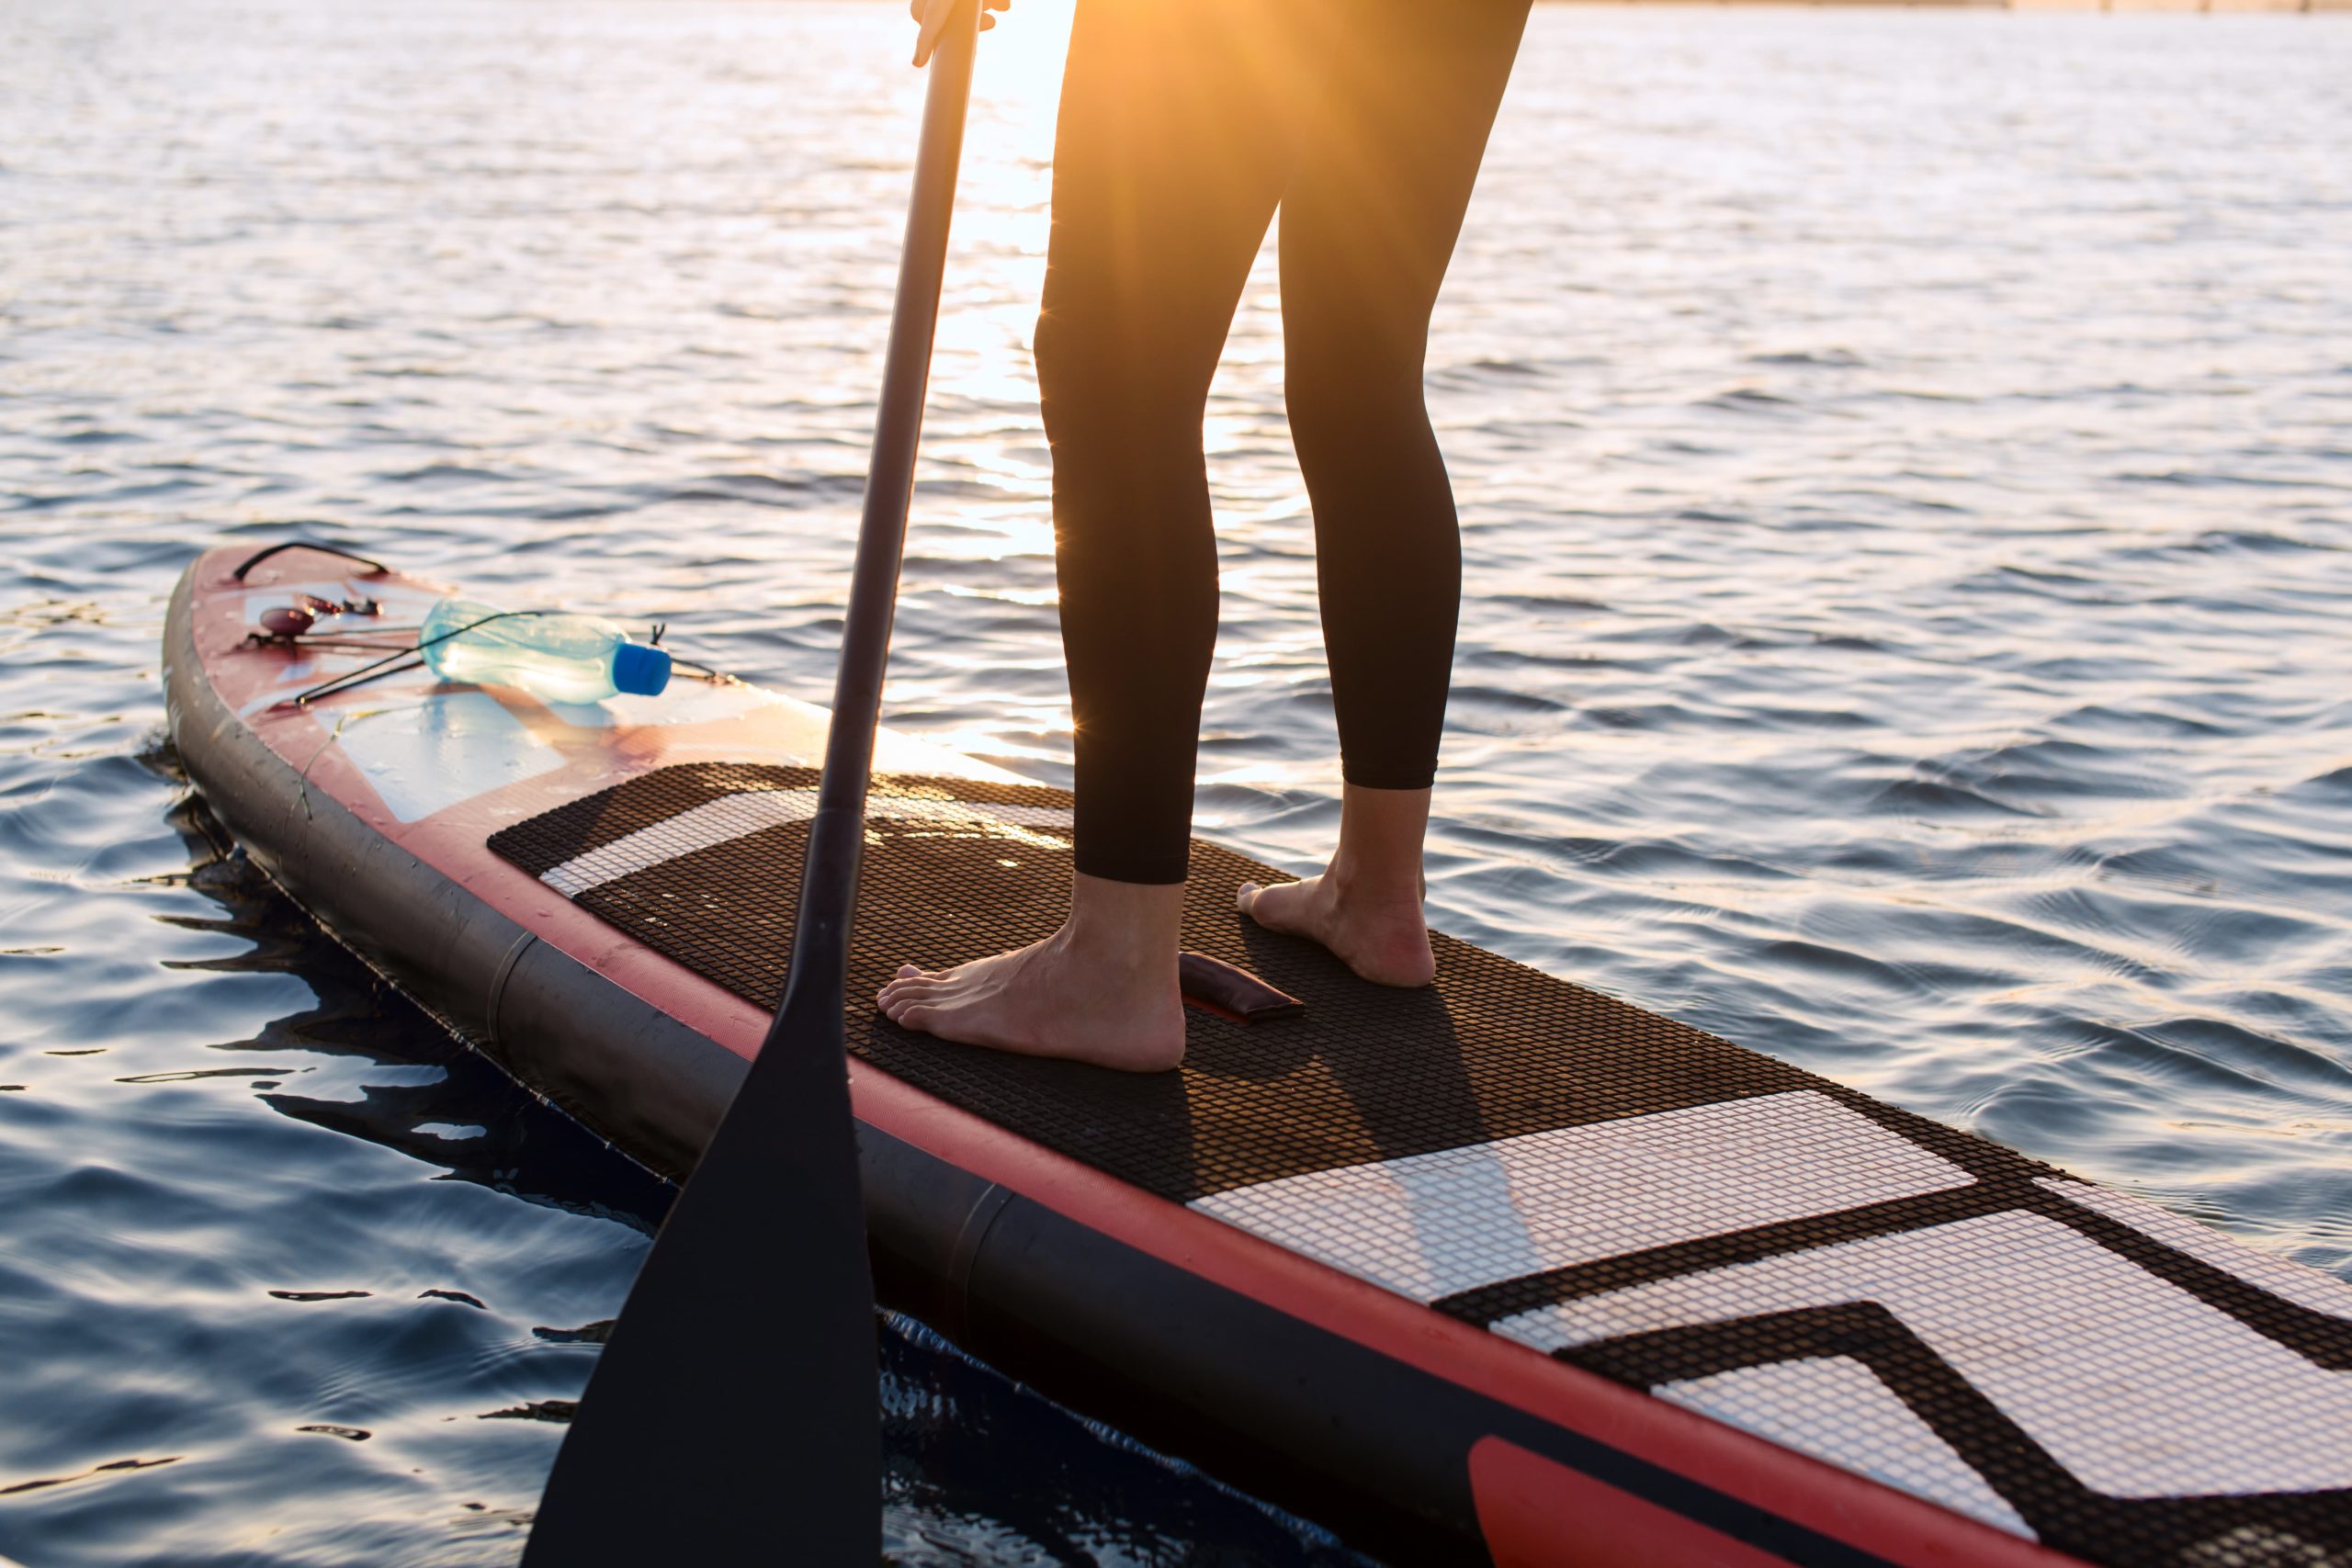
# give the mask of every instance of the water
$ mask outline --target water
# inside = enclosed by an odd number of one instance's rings
[[[1431,396],[1465,509],[1468,590],[1430,892],[1446,929],[1959,1122],[2352,1278],[2352,663],[2340,609],[2352,587],[2351,23],[2307,18],[1544,8],[1536,17],[1433,339]],[[897,5],[28,0],[0,14],[0,1550],[31,1563],[509,1562],[571,1396],[636,1264],[662,1190],[435,1032],[222,850],[162,743],[155,646],[171,580],[206,541],[323,532],[496,598],[668,620],[680,650],[806,694],[829,675],[920,95]],[[891,721],[1056,784],[1069,771],[1029,335],[1041,270],[1060,6],[1022,0],[984,54],[889,703]],[[893,1551],[905,1562],[1338,1561],[1311,1529],[1137,1453],[895,1324],[885,1335]],[[1251,287],[1210,412],[1225,563],[1225,625],[1204,740],[1203,830],[1303,870],[1334,829],[1337,779],[1301,484],[1286,451],[1271,270]]]

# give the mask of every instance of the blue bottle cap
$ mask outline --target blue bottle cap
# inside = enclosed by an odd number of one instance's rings
[[[633,694],[657,695],[664,690],[671,677],[672,662],[670,655],[662,649],[631,641],[620,643],[614,651],[611,672],[613,683],[618,692]]]

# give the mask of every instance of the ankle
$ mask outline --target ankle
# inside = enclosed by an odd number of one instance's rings
[[[1350,783],[1343,787],[1340,841],[1326,878],[1337,898],[1378,908],[1408,903],[1418,909],[1422,898],[1423,850],[1431,795],[1430,790],[1379,789]]]
[[[1183,885],[1147,885],[1118,883],[1080,874],[1076,878],[1070,913],[1057,939],[1069,957],[1109,977],[1138,983],[1175,982],[1180,948]]]
[[[1339,906],[1382,908],[1408,904],[1418,910],[1423,900],[1423,885],[1419,865],[1366,864],[1349,856],[1344,843],[1320,879],[1331,900]]]
[[[1173,979],[1178,970],[1180,945],[1172,941],[1164,945],[1141,939],[1138,933],[1101,919],[1071,919],[1054,939],[1067,960],[1104,979],[1120,985],[1137,986],[1154,984],[1163,978]]]

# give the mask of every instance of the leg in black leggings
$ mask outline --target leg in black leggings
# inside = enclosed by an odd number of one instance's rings
[[[1314,510],[1323,616],[1347,780],[1374,788],[1426,789],[1432,780],[1449,678],[1461,572],[1453,500],[1421,397],[1427,327],[1526,15],[1513,0],[1085,0],[1073,39],[1057,145],[1052,249],[1035,354],[1052,449],[1061,614],[1076,722],[1077,863],[1085,874],[1134,883],[1181,882],[1185,871],[1199,712],[1216,627],[1216,564],[1201,441],[1204,401],[1244,277],[1278,202],[1289,417]]]
[[[1429,979],[1430,949],[1419,912],[1419,847],[1448,686],[1460,573],[1454,505],[1420,395],[1427,326],[1525,17],[1528,0],[1080,0],[1066,75],[1056,154],[1052,242],[1035,355],[1052,456],[1060,610],[1076,727],[1077,877],[1070,919],[1045,942],[933,974],[905,967],[878,999],[892,1020],[957,1041],[1142,1070],[1172,1066],[1184,1051],[1176,963],[1200,711],[1217,626],[1216,556],[1201,438],[1205,398],[1247,274],[1279,205],[1289,415],[1315,514],[1322,606],[1348,786],[1339,852],[1324,877],[1241,897],[1260,922],[1321,939],[1366,977],[1410,986]]]
[[[1380,790],[1421,790],[1432,785],[1448,691],[1460,592],[1459,537],[1453,493],[1423,400],[1423,366],[1429,323],[1527,14],[1527,6],[1482,0],[1417,5],[1374,0],[1353,7],[1331,49],[1355,49],[1312,122],[1281,204],[1280,264],[1289,423],[1313,508],[1320,604],[1346,782]]]
[[[1075,21],[1057,128],[1048,267],[1035,352],[1054,469],[1054,510],[1061,621],[1076,724],[1077,862],[1082,874],[1129,883],[1169,884],[1184,880],[1199,713],[1217,626],[1217,564],[1203,448],[1204,404],[1240,292],[1283,190],[1296,134],[1281,85],[1294,60],[1287,32],[1275,26],[1289,0],[1082,0]]]

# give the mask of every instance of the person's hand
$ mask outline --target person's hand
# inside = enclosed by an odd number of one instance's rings
[[[918,68],[924,66],[932,55],[937,40],[957,5],[967,0],[910,0],[910,15],[920,25],[912,62]],[[980,0],[981,9],[978,24],[980,30],[988,30],[996,24],[991,13],[1007,9],[1012,0]]]

